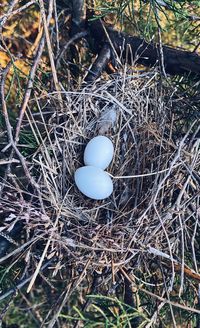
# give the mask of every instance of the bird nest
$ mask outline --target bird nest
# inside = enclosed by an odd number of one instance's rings
[[[27,112],[26,128],[31,130],[38,145],[37,151],[29,159],[29,170],[35,181],[30,188],[19,191],[15,189],[16,195],[21,195],[20,201],[8,203],[9,196],[2,197],[1,202],[8,213],[8,207],[13,207],[12,222],[6,221],[3,232],[12,231],[13,220],[22,221],[26,231],[23,235],[23,243],[10,254],[15,257],[22,256],[29,258],[29,270],[33,271],[29,283],[29,291],[33,286],[45,263],[50,267],[50,276],[55,278],[60,273],[69,287],[73,280],[73,289],[80,285],[87,286],[85,293],[90,291],[94,273],[102,277],[99,290],[107,294],[110,287],[119,285],[126,280],[144,293],[169,300],[163,293],[170,293],[175,284],[180,296],[184,290],[186,281],[200,281],[198,271],[199,205],[199,176],[200,162],[198,132],[199,124],[188,115],[188,120],[180,118],[180,108],[185,109],[188,105],[172,85],[163,85],[156,72],[117,75],[106,81],[100,81],[91,87],[85,86],[79,91],[67,91],[63,89],[61,93],[63,103],[59,106],[57,93],[46,94],[32,100],[32,107],[37,106],[37,113]],[[74,171],[83,165],[83,152],[88,141],[98,135],[106,135],[112,140],[114,147],[114,156],[111,164],[107,170],[112,178],[114,186],[113,194],[107,199],[99,201],[91,200],[80,193],[74,182]],[[193,292],[193,302],[190,306],[195,307],[195,287]]]

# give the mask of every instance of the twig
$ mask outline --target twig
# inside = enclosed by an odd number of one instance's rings
[[[45,42],[44,35],[42,35],[39,43],[37,49],[35,58],[30,72],[29,79],[27,84],[26,91],[24,96],[23,101],[21,108],[19,117],[16,129],[15,138],[15,142],[17,143],[19,139],[19,136],[23,118],[28,104],[33,86],[35,76],[37,68],[43,52]],[[47,20],[45,21],[46,23],[46,28],[48,28],[48,26],[52,17],[53,9],[53,0],[50,0],[49,3],[49,12]]]
[[[167,240],[170,256],[171,257],[172,269],[171,290],[173,287],[174,279],[175,275],[173,258],[170,242],[168,235],[162,220],[159,213],[157,209],[156,202],[158,195],[162,189],[162,187],[171,173],[173,169],[174,165],[176,165],[176,163],[180,158],[182,149],[184,145],[184,143],[190,132],[192,128],[196,123],[196,121],[194,121],[191,125],[188,131],[184,137],[181,141],[178,147],[178,149],[172,161],[169,169],[164,177],[160,182],[157,187],[157,189],[153,198],[152,204],[156,214],[157,215],[159,219],[163,230]]]
[[[168,79],[165,69],[165,63],[163,51],[162,39],[161,34],[161,29],[159,25],[158,28],[158,32],[159,42],[159,46],[160,58],[161,70],[166,80]]]
[[[6,124],[6,126],[8,134],[8,140],[13,149],[12,153],[14,153],[15,152],[19,159],[21,163],[24,170],[26,176],[31,184],[37,191],[40,198],[41,207],[43,208],[43,212],[44,210],[43,203],[40,194],[39,185],[37,184],[35,180],[31,175],[27,165],[26,161],[24,157],[18,149],[15,142],[13,138],[12,129],[12,127],[9,120],[8,112],[6,103],[5,98],[4,90],[5,82],[6,77],[11,65],[11,61],[7,66],[4,72],[4,74],[2,74],[2,77],[0,89],[1,95],[2,109]]]
[[[59,33],[59,18],[57,10],[57,7],[56,0],[54,0],[54,11],[55,23],[56,39],[56,59],[60,50],[60,46]]]
[[[110,37],[109,34],[106,29],[101,19],[100,21],[101,23],[105,34],[107,39],[109,43],[111,48],[112,48],[114,55],[115,53],[116,59],[117,61],[120,66],[122,67],[122,64],[119,56]]]
[[[30,245],[31,244],[35,242],[40,238],[38,237],[36,237],[32,239],[22,245],[13,251],[3,257],[0,258],[0,263],[2,263],[8,259],[9,258],[21,252],[25,247]]]
[[[97,293],[97,289],[101,275],[100,275],[94,271],[93,275],[93,279],[89,294],[92,295],[93,293],[93,295]],[[86,310],[89,306],[91,302],[91,299],[89,298],[88,297],[82,307],[82,312]],[[80,323],[80,322],[78,319],[77,321],[74,325],[73,328],[78,328]]]
[[[20,161],[16,159],[12,158],[14,159],[2,160],[0,160],[0,165],[3,165],[15,163],[20,163]]]
[[[151,318],[149,323],[145,326],[145,328],[149,328],[156,323],[156,320],[160,311],[163,307],[165,304],[164,300],[163,302],[162,302],[158,305],[156,310]]]
[[[179,303],[164,299],[165,298],[161,297],[160,296],[150,292],[142,288],[139,289],[148,295],[160,300],[160,301],[165,303],[166,304],[170,304],[175,307],[191,312],[200,314],[200,310],[190,307],[179,304]]]
[[[36,269],[30,282],[27,289],[27,293],[29,293],[31,290],[39,272],[43,262],[46,255],[51,242],[53,237],[54,231],[59,221],[61,212],[62,210],[63,205],[67,196],[67,193],[63,200],[58,211],[55,221],[52,228],[51,233],[43,251]]]
[[[147,290],[143,288],[139,288],[139,290],[145,293],[150,296],[159,300],[165,304],[169,304],[175,307],[191,312],[200,314],[200,310],[190,307],[179,304],[179,303],[164,299],[164,298],[158,295],[148,291]],[[120,270],[127,279],[132,283],[134,283],[134,282],[131,278],[125,271],[121,266]]]
[[[16,146],[19,140],[19,136],[24,114],[26,110],[30,97],[33,86],[35,76],[38,65],[43,52],[45,41],[44,43],[45,39],[41,34],[41,38],[37,48],[36,56],[35,57],[30,73],[29,78],[26,89],[21,107],[19,116],[16,128],[15,135],[12,146],[14,146],[11,152],[9,160],[12,162],[12,161],[14,154],[14,149]],[[49,12],[47,20],[47,24],[49,24],[52,16],[53,8],[53,0],[50,0],[49,5]],[[11,168],[11,163],[9,163],[8,164],[7,169],[5,175],[4,180],[6,180]],[[3,186],[2,184],[1,193],[3,190]],[[7,148],[12,145],[10,143]],[[10,67],[11,65],[11,61],[9,65]],[[42,207],[44,211],[43,204],[42,206]],[[41,198],[40,201],[42,203]]]
[[[179,260],[173,258],[172,260],[170,256],[170,255],[167,254],[153,247],[148,247],[148,252],[157,256],[161,257],[165,259],[169,262],[169,261],[173,260],[174,264],[174,270],[177,272],[184,272],[186,276],[190,278],[195,280],[200,283],[200,275],[198,272],[198,270],[196,270],[196,272],[186,265]],[[163,262],[161,263],[168,267],[170,266],[169,263]]]
[[[73,291],[77,289],[77,287],[78,287],[85,276],[87,271],[87,269],[91,261],[90,262],[90,258],[86,263],[84,268],[82,272],[74,285],[72,291],[68,290],[68,293],[66,293],[61,304],[59,308],[56,312],[56,313],[50,322],[48,326],[48,328],[53,328],[57,319],[59,316],[62,310],[70,296],[73,292]]]
[[[59,53],[56,59],[56,68],[58,68],[60,64],[61,57],[63,56],[64,52],[66,52],[70,45],[73,44],[73,43],[81,38],[82,38],[88,35],[88,32],[87,31],[83,31],[81,32],[80,32],[74,35],[64,46]]]
[[[18,2],[20,0],[13,0],[11,4],[10,3],[8,11],[6,15],[6,16],[1,19],[0,17],[0,33],[2,36],[1,30],[2,32],[2,27],[4,26],[6,22],[13,10],[13,9]]]
[[[39,0],[41,11],[43,21],[44,29],[47,45],[50,62],[53,76],[55,88],[58,93],[58,97],[61,108],[63,106],[63,102],[62,97],[60,91],[61,91],[60,88],[57,75],[56,68],[54,60],[53,52],[50,39],[48,27],[48,22],[45,13],[44,3],[43,0]]]
[[[14,246],[19,246],[19,245],[12,237],[5,233],[0,231],[0,236],[4,238],[8,241],[9,241],[9,243],[16,245]]]
[[[6,18],[7,21],[8,17],[10,19],[11,17],[20,13],[26,9],[34,4],[37,4],[36,0],[32,0],[30,1],[24,5],[13,11],[8,10],[10,11],[9,12],[0,16],[0,22],[1,20]],[[5,22],[4,20],[3,25],[5,25],[6,20]],[[1,26],[1,21],[0,24]],[[17,1],[18,3],[18,0]]]
[[[4,300],[4,299],[13,294],[18,290],[22,288],[24,286],[31,280],[33,275],[31,275],[31,276],[19,282],[16,286],[16,287],[10,289],[5,293],[1,295],[0,296],[0,301]],[[45,269],[52,263],[52,259],[48,261],[41,267],[40,271],[44,271],[44,269]]]
[[[170,168],[165,169],[160,171],[148,173],[146,174],[136,175],[120,176],[114,176],[109,173],[108,174],[114,179],[119,179],[140,178],[147,177],[155,175],[161,174],[170,170],[171,170],[171,165]],[[179,163],[173,166],[173,168],[175,168],[183,164],[181,163]]]

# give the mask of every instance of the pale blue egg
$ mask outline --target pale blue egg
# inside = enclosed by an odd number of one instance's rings
[[[90,140],[85,149],[84,154],[84,161],[85,165],[87,165],[97,167],[103,169],[103,170],[107,168],[111,162],[113,157],[114,152],[114,148],[112,143],[110,139],[104,136],[97,136]]]
[[[111,195],[113,191],[113,184],[111,179],[109,175],[101,169],[97,167],[89,166],[86,166],[79,168],[76,170],[74,178],[75,178],[75,182],[78,188],[83,194],[92,199],[99,200],[105,199]]]

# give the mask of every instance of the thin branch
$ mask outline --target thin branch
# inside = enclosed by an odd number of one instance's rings
[[[9,17],[13,10],[15,6],[18,2],[20,0],[13,0],[11,4],[10,3],[8,11],[6,15],[6,16],[0,18],[0,33],[2,36],[1,30],[2,32],[2,29]]]
[[[40,201],[41,206],[44,212],[45,212],[39,186],[31,175],[24,157],[21,153],[17,147],[13,137],[12,131],[12,127],[10,123],[7,107],[5,99],[5,81],[10,68],[12,64],[12,62],[10,62],[7,66],[2,74],[2,77],[0,85],[0,91],[2,106],[2,110],[4,117],[6,125],[8,136],[8,141],[9,143],[12,147],[12,158],[14,153],[15,152],[19,159],[24,170],[24,172],[28,180],[31,184],[37,191]]]
[[[27,85],[26,90],[22,104],[18,121],[16,129],[15,138],[15,142],[17,143],[19,139],[19,135],[23,118],[28,104],[33,86],[35,76],[37,68],[39,64],[43,51],[45,43],[45,40],[44,35],[42,35],[39,43],[37,49],[35,58],[30,72],[29,79]],[[47,28],[49,24],[52,17],[53,9],[53,0],[50,0],[49,5],[49,12],[48,17],[46,21],[46,28]]]
[[[39,0],[41,11],[43,22],[45,34],[47,45],[50,62],[52,71],[55,88],[58,93],[58,99],[61,106],[62,108],[63,100],[62,102],[62,97],[60,92],[60,88],[57,75],[56,68],[54,60],[53,50],[52,49],[50,37],[48,27],[48,21],[46,17],[45,12],[44,4],[43,0]],[[53,2],[52,3],[53,5]]]
[[[63,55],[67,50],[72,43],[73,45],[73,43],[81,38],[82,38],[88,35],[88,32],[87,31],[84,31],[80,32],[74,35],[64,46],[59,53],[56,60],[56,68],[58,68],[59,67],[61,58]]]
[[[30,1],[24,5],[13,11],[8,10],[10,11],[9,12],[0,16],[0,21],[2,18],[2,20],[6,18],[6,20],[11,18],[12,16],[17,15],[28,8],[29,7],[35,4],[37,4],[36,0],[32,0]],[[5,20],[3,23],[4,26],[5,22]],[[0,24],[1,26],[1,22]]]
[[[45,38],[43,34],[40,34],[40,41],[37,47],[35,59],[34,58],[33,64],[30,71],[29,78],[21,107],[19,116],[16,128],[14,142],[13,144],[17,144],[19,140],[19,136],[22,123],[24,115],[25,112],[30,98],[33,86],[36,72],[38,66],[42,55],[45,43]],[[48,26],[52,17],[53,9],[53,0],[50,0],[49,5],[49,12],[47,20],[47,21]],[[4,180],[6,180],[11,168],[11,163],[9,163],[8,162],[7,171],[6,169]],[[14,148],[12,148],[10,156],[9,161],[12,162],[12,161],[14,154]],[[11,144],[12,143],[8,144],[6,148],[8,149],[11,145]],[[2,184],[1,193],[3,190],[3,186]]]

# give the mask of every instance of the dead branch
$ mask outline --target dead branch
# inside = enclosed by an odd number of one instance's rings
[[[87,82],[91,83],[95,81],[101,74],[106,68],[111,57],[111,53],[110,46],[107,44],[105,44],[102,48],[100,52],[92,66],[89,70],[89,72],[86,77],[85,80]]]
[[[135,36],[131,36],[125,33],[119,32],[115,30],[111,27],[107,27],[101,20],[89,20],[87,24],[94,43],[97,49],[101,48],[104,42],[108,41],[107,36],[104,29],[106,29],[108,35],[118,55],[123,57],[124,60],[128,59],[128,61],[131,65],[133,64],[132,60],[134,57],[134,63],[138,63],[148,67],[151,67],[157,65],[159,61],[159,47],[157,44],[151,43],[146,42],[145,40]],[[190,74],[194,76],[200,76],[200,57],[198,54],[191,52],[172,48],[167,46],[162,46],[163,54],[163,63],[166,73],[173,75],[179,75]]]

